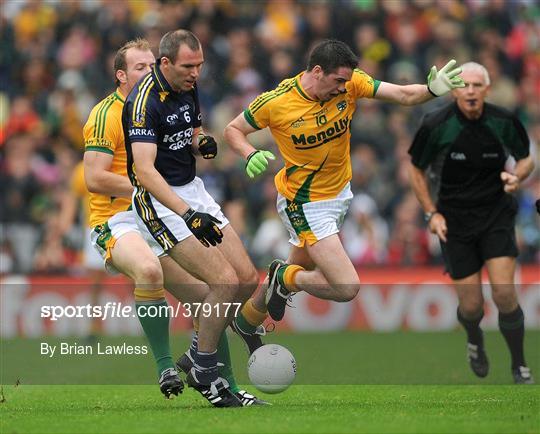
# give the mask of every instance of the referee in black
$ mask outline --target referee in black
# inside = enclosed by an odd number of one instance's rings
[[[467,353],[471,368],[477,376],[484,377],[488,374],[489,364],[484,345],[482,330],[479,326],[484,314],[481,275],[482,266],[486,267],[492,291],[492,297],[499,311],[498,324],[511,353],[511,371],[516,384],[534,384],[533,378],[524,358],[524,315],[518,301],[514,284],[517,250],[515,234],[516,199],[511,195],[535,167],[529,152],[529,139],[521,122],[505,109],[484,102],[490,83],[488,72],[481,64],[470,62],[462,66],[462,74],[466,87],[453,91],[454,102],[425,116],[409,150],[412,160],[410,172],[412,187],[423,209],[430,231],[439,237],[446,268],[452,278],[459,302],[456,316],[467,332]],[[509,155],[517,161],[511,172],[505,168]],[[433,200],[431,194],[438,199]]]

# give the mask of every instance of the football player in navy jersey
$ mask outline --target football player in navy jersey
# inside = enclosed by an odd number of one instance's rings
[[[198,314],[198,331],[189,350],[178,362],[180,368],[188,372],[187,382],[216,407],[242,406],[244,400],[258,401],[252,395],[234,393],[227,382],[218,375],[218,360],[216,351],[220,337],[237,310],[233,302],[243,304],[258,286],[258,274],[239,238],[218,205],[205,189],[202,180],[196,176],[196,162],[194,154],[199,154],[206,158],[214,158],[217,153],[217,145],[214,139],[202,131],[197,88],[197,82],[204,60],[201,44],[194,34],[185,30],[176,30],[165,34],[160,43],[158,60],[151,73],[140,81],[126,100],[122,119],[128,157],[128,173],[134,188],[133,205],[142,234],[158,256],[167,255],[211,289],[203,303],[207,314]]]

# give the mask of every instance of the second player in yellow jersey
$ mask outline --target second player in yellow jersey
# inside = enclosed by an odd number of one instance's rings
[[[117,89],[93,108],[83,129],[85,145],[85,152],[92,151],[108,154],[113,156],[109,171],[123,177],[127,177],[127,157],[125,148],[121,117],[124,104],[124,97],[119,89]],[[89,221],[91,228],[104,223],[112,216],[121,211],[126,211],[131,206],[131,198],[111,196],[94,192],[89,192]]]
[[[285,167],[275,176],[275,183],[278,191],[288,199],[300,203],[335,198],[352,177],[350,154],[350,123],[356,107],[356,99],[364,97],[373,98],[380,82],[356,68],[351,79],[345,86],[346,91],[330,101],[322,102],[311,98],[301,84],[303,72],[292,78],[284,80],[275,90],[264,93],[254,100],[244,112],[244,116],[251,126],[256,129],[269,128],[285,161]]]
[[[327,39],[314,46],[309,56],[306,70],[295,77],[283,81],[277,88],[258,97],[225,128],[224,137],[231,147],[246,160],[246,173],[251,177],[258,176],[268,168],[268,159],[275,158],[270,151],[255,149],[247,139],[247,134],[268,127],[286,164],[276,175],[275,182],[278,191],[277,210],[289,233],[292,246],[287,262],[277,259],[270,264],[268,274],[268,291],[257,295],[251,304],[263,314],[267,311],[274,320],[279,321],[284,315],[287,300],[292,293],[303,290],[317,297],[342,302],[354,299],[360,287],[358,274],[342,246],[338,233],[353,195],[350,188],[351,171],[350,150],[350,125],[359,98],[374,98],[405,105],[419,104],[463,85],[459,68],[453,69],[455,61],[451,61],[439,71],[433,67],[428,78],[428,86],[416,84],[402,86],[375,80],[357,68],[358,59],[344,42]],[[236,318],[235,322],[241,326],[245,321]],[[244,328],[245,333],[252,331]]]

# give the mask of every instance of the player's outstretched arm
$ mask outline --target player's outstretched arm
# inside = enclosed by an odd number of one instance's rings
[[[224,131],[224,138],[229,145],[235,152],[246,160],[245,169],[248,176],[253,178],[263,173],[267,168],[270,160],[274,160],[275,156],[272,152],[265,150],[258,150],[251,145],[247,139],[247,135],[251,134],[257,130],[246,121],[243,114],[241,113],[227,125]]]
[[[459,75],[461,72],[461,68],[454,68],[456,61],[451,59],[440,71],[433,65],[427,79],[427,85],[414,84],[410,85],[398,85],[386,82],[381,83],[374,98],[403,105],[416,105],[427,101],[437,96],[441,96],[456,88],[464,87],[465,85],[462,79]]]

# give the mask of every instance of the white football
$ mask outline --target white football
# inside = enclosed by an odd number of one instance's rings
[[[263,392],[271,394],[279,393],[287,389],[293,383],[296,373],[296,362],[294,357],[288,349],[280,345],[274,344],[267,344],[257,349],[250,357],[248,361],[248,373],[251,383],[258,389]]]

